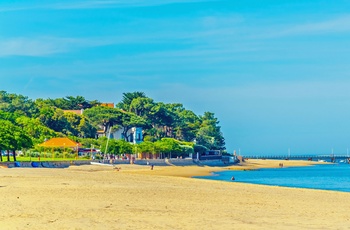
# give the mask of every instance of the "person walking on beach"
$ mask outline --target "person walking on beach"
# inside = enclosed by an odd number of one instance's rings
[[[152,171],[154,167],[154,166],[152,163],[151,168]]]

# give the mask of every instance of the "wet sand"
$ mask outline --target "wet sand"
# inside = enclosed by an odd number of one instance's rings
[[[350,223],[350,193],[277,187],[195,179],[188,177],[198,175],[206,175],[213,171],[225,170],[223,168],[201,167],[155,167],[153,171],[148,166],[122,165],[119,171],[111,167],[91,166],[76,166],[66,169],[24,168],[0,169],[0,194],[2,198],[0,217],[0,223],[1,229],[349,229]],[[248,160],[245,164],[229,168],[247,170],[262,167],[277,167],[280,162],[286,166],[307,165],[311,162]]]

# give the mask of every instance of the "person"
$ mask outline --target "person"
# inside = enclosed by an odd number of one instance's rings
[[[234,175],[233,177],[232,175],[231,180],[234,181],[235,179]]]
[[[154,166],[152,163],[151,168],[152,171],[154,167]]]

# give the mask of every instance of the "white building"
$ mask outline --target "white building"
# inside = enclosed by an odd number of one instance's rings
[[[127,138],[128,142],[131,142],[135,144],[141,143],[143,139],[142,128],[140,127],[132,127],[127,133]],[[120,128],[116,130],[111,132],[111,134],[110,138],[111,138],[119,140],[126,140],[126,139],[123,134],[123,130],[124,129]]]

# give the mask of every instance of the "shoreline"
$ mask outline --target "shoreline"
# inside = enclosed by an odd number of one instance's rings
[[[236,165],[232,165],[223,167],[199,166],[157,166],[152,170],[150,170],[150,167],[133,165],[127,166],[125,165],[121,166],[120,172],[127,172],[132,174],[153,175],[163,176],[180,177],[190,178],[200,176],[205,176],[212,175],[212,173],[223,171],[234,171],[238,170],[242,171],[247,170],[258,170],[264,168],[280,168],[279,164],[283,162],[283,167],[303,167],[316,165],[323,164],[328,164],[323,162],[302,161],[296,160],[266,160],[254,159],[250,159]]]

